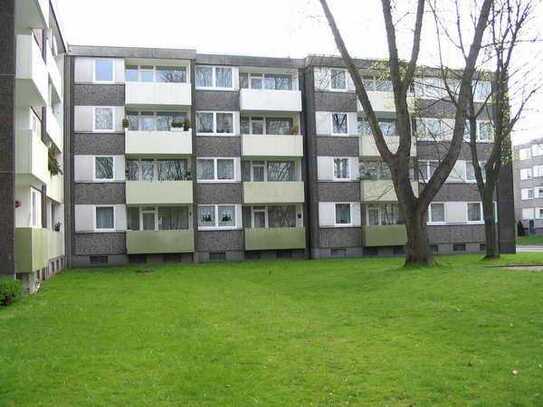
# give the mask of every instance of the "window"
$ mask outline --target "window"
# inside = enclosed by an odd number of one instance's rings
[[[393,225],[404,224],[403,218],[401,217],[398,204],[389,203],[391,204],[373,204],[367,205],[366,210],[366,223],[368,226],[389,225]]]
[[[240,87],[243,89],[254,89],[277,90],[293,90],[293,78],[291,74],[273,73],[245,73],[240,73]]]
[[[42,197],[41,192],[31,187],[31,227],[40,228],[42,227],[42,218],[41,214],[42,202]]]
[[[266,207],[252,207],[252,227],[255,228],[266,228],[267,226],[267,214]]]
[[[420,181],[427,182],[428,182],[434,173],[436,169],[439,164],[439,161],[435,160],[423,160],[418,162],[419,170]]]
[[[543,198],[543,187],[536,187],[535,190],[535,198]]]
[[[187,83],[187,67],[183,66],[158,66],[146,65],[148,66],[140,65],[126,65],[125,72],[125,80],[128,82],[159,82],[182,83]]]
[[[234,116],[233,112],[197,112],[196,116],[197,122],[197,132],[200,134],[227,135],[234,135]]]
[[[521,199],[524,200],[529,200],[534,198],[534,190],[530,188],[525,188],[521,189]]]
[[[94,82],[102,82],[109,83],[113,82],[114,76],[113,70],[114,68],[114,64],[113,60],[109,59],[96,59],[94,66]]]
[[[390,180],[392,179],[390,170],[387,164],[382,161],[375,160],[369,161],[364,160],[359,162],[359,168],[360,176],[361,180]]]
[[[532,179],[532,168],[524,168],[520,170],[520,179],[523,180],[527,180]]]
[[[196,88],[210,88],[229,89],[233,89],[233,71],[231,67],[221,67],[201,66],[197,66],[195,70],[196,81]]]
[[[236,227],[236,205],[203,205],[198,207],[198,225],[202,228],[219,228],[232,229]]]
[[[204,158],[197,160],[197,179],[200,181],[234,181],[236,177],[235,163],[233,158]]]
[[[543,219],[543,208],[535,208],[535,213],[536,219]]]
[[[334,90],[343,90],[347,89],[346,72],[345,70],[341,69],[332,69],[330,70],[331,76],[331,89]]]
[[[476,182],[475,169],[472,161],[466,161],[466,181],[469,182]],[[485,178],[485,162],[480,162],[479,164],[483,178],[484,180]]]
[[[350,172],[349,163],[351,161],[347,158],[337,158],[335,159],[334,160],[334,179],[349,179],[350,177]]]
[[[127,229],[130,230],[135,231],[139,231],[140,229],[140,217],[139,208],[137,207],[127,207]]]
[[[128,130],[139,131],[137,130],[150,131],[171,131],[172,127],[172,122],[184,122],[187,118],[187,112],[127,112],[127,118],[129,122]]]
[[[347,135],[348,133],[348,117],[347,113],[332,113],[332,134],[335,135]]]
[[[453,251],[456,252],[465,252],[466,250],[466,244],[464,243],[454,243],[453,246]]]
[[[483,142],[491,142],[493,139],[493,129],[492,122],[488,121],[478,121],[478,141]]]
[[[395,120],[391,119],[379,119],[379,126],[384,137],[391,136],[396,136]],[[358,131],[360,135],[367,136],[372,136],[373,133],[369,124],[367,120],[363,118],[358,118]]]
[[[351,205],[347,203],[348,204],[336,204],[335,207],[335,221],[336,225],[347,225],[351,224]]]
[[[522,160],[526,160],[531,158],[531,149],[529,148],[523,148],[519,150],[519,159]],[[534,147],[536,146],[532,146],[532,148]]]
[[[445,204],[443,203],[431,203],[430,206],[429,215],[430,213],[430,218],[429,223],[445,223]]]
[[[482,206],[480,202],[468,202],[467,205],[467,218],[468,222],[481,222],[482,220]]]
[[[543,165],[537,165],[533,167],[533,177],[543,177]]]
[[[110,206],[108,207],[96,207],[96,230],[114,230],[114,207]]]
[[[270,182],[283,182],[294,181],[294,161],[268,161],[267,164],[267,180]]]
[[[286,206],[271,206],[267,207],[268,212],[269,226],[271,228],[291,228],[296,227],[297,219],[297,210],[295,205],[288,205]]]
[[[451,137],[452,131],[452,125],[446,119],[430,118],[422,118],[416,120],[417,126],[416,128],[417,132],[417,137],[422,140],[436,141],[444,140]]]
[[[181,160],[157,160],[158,174],[158,181],[179,181],[187,179],[187,172],[188,162],[185,158]]]
[[[265,178],[266,166],[264,161],[252,161],[251,164],[251,176],[249,180],[249,181],[258,182],[264,182]]]
[[[186,67],[156,67],[156,82],[164,82],[181,83],[185,83],[187,79],[186,78]]]
[[[114,180],[114,158],[111,156],[96,156],[95,159],[95,180],[100,181]]]
[[[532,146],[532,154],[534,157],[543,155],[543,145],[541,144],[535,144],[533,145]],[[530,149],[525,149],[528,150]]]
[[[492,91],[491,83],[487,81],[478,81],[474,86],[474,101],[476,101],[483,102],[487,100],[490,95],[491,95]]]
[[[94,131],[114,131],[115,128],[114,123],[114,116],[112,107],[96,107],[94,110]]]
[[[253,117],[241,117],[241,134],[264,135],[288,135],[292,134],[293,126],[293,118],[275,118]]]
[[[185,230],[189,229],[189,207],[158,207],[158,230]]]

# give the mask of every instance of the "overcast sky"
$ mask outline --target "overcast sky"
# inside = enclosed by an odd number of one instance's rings
[[[286,57],[303,57],[309,54],[337,54],[336,48],[317,0],[152,0],[55,0],[66,40],[69,44],[179,48],[193,48],[202,53],[214,53]],[[351,53],[355,56],[363,58],[387,58],[387,48],[380,0],[329,0],[330,4]],[[537,108],[543,105],[541,94],[532,104],[526,118],[519,127],[518,141],[543,135],[541,116],[543,112]],[[434,37],[431,21],[427,20],[425,35],[427,42],[423,43],[421,62],[430,64],[436,61],[435,46],[429,40]],[[534,56],[542,57],[543,45],[537,44],[523,50],[517,59],[518,64],[533,63]],[[409,51],[410,37],[408,30],[398,33],[400,45],[403,51]],[[534,25],[543,28],[543,13],[540,6]],[[449,55],[451,61],[455,61],[455,54],[451,48]]]

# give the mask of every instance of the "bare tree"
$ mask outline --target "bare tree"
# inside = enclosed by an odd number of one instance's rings
[[[426,229],[426,216],[429,205],[451,172],[460,153],[464,136],[467,102],[471,92],[472,80],[481,48],[484,33],[487,27],[493,0],[483,0],[463,70],[460,76],[460,84],[452,138],[447,152],[418,196],[413,190],[409,176],[410,155],[412,138],[412,120],[408,100],[408,93],[412,85],[417,69],[426,0],[417,0],[412,48],[409,61],[405,62],[400,61],[397,44],[395,23],[393,19],[391,0],[381,0],[389,53],[388,68],[393,87],[396,116],[396,128],[399,138],[399,146],[395,153],[390,151],[380,128],[378,120],[358,69],[349,52],[326,0],[319,0],[330,27],[338,49],[355,85],[356,93],[365,113],[373,134],[379,153],[391,170],[393,184],[398,200],[401,213],[406,222],[407,240],[405,265],[431,265],[433,260]]]

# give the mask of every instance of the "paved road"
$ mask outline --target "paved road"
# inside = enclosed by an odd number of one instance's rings
[[[530,252],[539,252],[543,253],[543,247],[542,245],[536,246],[538,245],[517,245],[517,252],[521,253]]]

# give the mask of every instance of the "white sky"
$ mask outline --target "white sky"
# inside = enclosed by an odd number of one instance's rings
[[[309,54],[337,54],[336,47],[317,0],[152,0],[55,0],[65,39],[69,44],[90,45],[133,46],[171,48],[194,48],[201,53],[231,54],[280,57],[303,57]],[[348,47],[353,56],[364,58],[387,58],[387,47],[380,0],[328,0],[334,13]],[[530,138],[543,136],[539,106],[543,106],[543,97],[541,93],[533,102],[519,126],[515,137],[517,142]],[[532,44],[519,53],[517,60],[520,65],[533,64],[534,56],[540,58],[543,54],[543,43]],[[435,43],[425,42],[422,48],[421,63],[436,63]],[[406,30],[398,32],[400,50],[409,51],[411,33]],[[425,39],[433,38],[434,26],[427,18]],[[543,12],[540,6],[533,26],[543,27]],[[449,56],[454,59],[454,53],[450,50]]]

